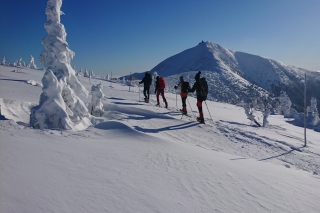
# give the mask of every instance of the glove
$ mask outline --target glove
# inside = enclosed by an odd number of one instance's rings
[[[174,89],[177,89],[179,87],[175,86],[174,85]]]

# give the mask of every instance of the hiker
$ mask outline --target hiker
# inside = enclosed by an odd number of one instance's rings
[[[147,71],[145,74],[145,77],[143,77],[142,81],[139,82],[139,84],[145,83],[144,84],[144,88],[143,92],[145,97],[144,99],[146,103],[149,103],[150,91],[150,87],[152,83],[152,78],[151,73],[150,75]]]
[[[166,99],[164,95],[164,90],[166,86],[165,82],[163,77],[161,77],[157,76],[156,79],[155,91],[157,99],[157,105],[155,106],[160,106],[159,97],[160,93],[162,97],[165,104],[165,108],[169,107],[168,106],[167,100]]]
[[[193,86],[189,91],[189,92],[193,92],[196,91],[197,99],[197,105],[199,113],[199,117],[197,117],[197,121],[204,124],[204,119],[202,107],[202,102],[206,100],[208,92],[208,87],[207,82],[205,78],[200,78],[201,71],[200,71],[195,75],[195,79],[196,81]]]
[[[182,112],[182,114],[187,115],[187,109],[186,100],[188,96],[188,90],[190,89],[189,82],[184,81],[183,76],[180,76],[180,81],[178,85],[173,87],[175,88],[173,89],[177,89],[180,88],[181,90],[180,94],[182,102],[182,107],[184,108],[180,109],[180,112]]]

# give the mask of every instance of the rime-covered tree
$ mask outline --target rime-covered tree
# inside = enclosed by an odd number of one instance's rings
[[[91,115],[99,117],[103,115],[104,111],[103,110],[103,104],[102,99],[104,96],[103,91],[102,93],[102,88],[101,83],[100,83],[96,85],[92,85],[91,89],[91,93],[92,97],[91,102],[89,106],[89,108]]]
[[[53,103],[49,101],[61,96],[64,103],[67,108],[64,110],[64,104],[61,108],[72,122],[71,125],[67,125],[72,128],[77,124],[81,122],[85,122],[89,121],[85,118],[89,116],[88,110],[82,100],[77,96],[80,95],[87,96],[88,92],[78,80],[70,64],[71,59],[75,56],[74,52],[69,49],[69,45],[66,41],[66,34],[64,25],[60,23],[60,15],[64,13],[60,9],[62,4],[62,0],[48,0],[46,10],[47,20],[44,26],[48,34],[42,41],[44,48],[39,59],[44,65],[47,75],[50,76],[48,73],[52,72],[57,80],[57,84],[61,87],[61,90],[53,90],[60,94],[56,94],[53,92],[44,92],[41,94],[39,106],[34,107],[32,113],[37,114],[37,109],[44,113],[42,117],[46,119],[43,122],[50,128],[69,128],[66,126],[53,126],[48,123],[51,119],[47,120],[56,112],[52,111],[41,111],[43,105]],[[31,126],[38,127],[34,124],[42,122],[37,120],[38,116],[33,116],[34,119],[30,119]],[[45,128],[45,125],[41,125],[40,128]],[[51,78],[46,78],[48,82]],[[48,97],[44,99],[42,96]],[[61,119],[65,119],[62,116]],[[63,113],[58,114],[62,115]]]
[[[6,61],[4,56],[3,55],[1,65],[5,65]]]
[[[51,70],[47,69],[42,79],[43,88],[42,89],[42,93],[40,97],[39,105],[32,108],[30,118],[30,126],[37,129],[55,128],[68,129],[73,129],[73,123],[69,117],[72,113],[71,111],[64,101],[61,94],[63,89],[61,84]]]
[[[243,107],[245,111],[245,115],[246,114],[248,119],[254,122],[259,126],[261,126],[257,121],[255,118],[254,111],[254,109],[253,104],[246,103],[243,101],[241,101],[238,105]]]
[[[27,67],[31,68],[32,69],[37,69],[37,65],[36,67],[34,60],[34,58],[31,54],[30,58],[29,63]]]
[[[271,112],[272,107],[271,102],[271,100],[267,95],[265,96],[255,100],[254,105],[255,110],[258,110],[262,112],[263,118],[263,127],[267,126],[269,124],[268,120],[267,120]]]
[[[319,116],[317,108],[317,101],[313,96],[311,99],[311,105],[307,107],[307,121],[308,125],[315,126],[319,123]]]
[[[16,66],[18,67],[22,67],[23,63],[22,58],[18,58],[20,59],[16,62]]]
[[[86,69],[85,68],[84,77],[89,77],[90,76],[88,70]]]
[[[286,93],[287,92],[282,91],[280,94],[279,99],[279,103],[280,101],[279,105],[278,110],[277,108],[278,113],[284,115],[284,117],[289,117],[290,115],[290,111],[292,103],[290,99]]]

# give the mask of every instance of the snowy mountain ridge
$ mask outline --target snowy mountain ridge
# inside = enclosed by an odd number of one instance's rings
[[[284,64],[275,60],[242,52],[229,50],[217,44],[209,42],[203,42],[194,47],[190,48],[168,58],[161,62],[149,71],[152,73],[156,72],[160,75],[166,77],[175,77],[178,81],[178,76],[182,75],[188,79],[194,80],[194,73],[199,70],[204,71],[206,77],[208,77],[208,82],[211,86],[209,99],[235,104],[240,100],[245,100],[249,98],[255,98],[264,94],[279,95],[281,91],[285,91],[293,102],[293,107],[302,112],[303,100],[304,74],[307,73],[308,94],[307,99],[314,97],[320,102],[320,73],[318,72]],[[144,74],[134,74],[134,76],[140,78]]]

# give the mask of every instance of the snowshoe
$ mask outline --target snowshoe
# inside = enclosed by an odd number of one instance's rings
[[[200,123],[205,124],[204,118],[197,117],[196,120]]]
[[[180,111],[183,115],[187,115],[187,111],[183,111],[181,108]]]

